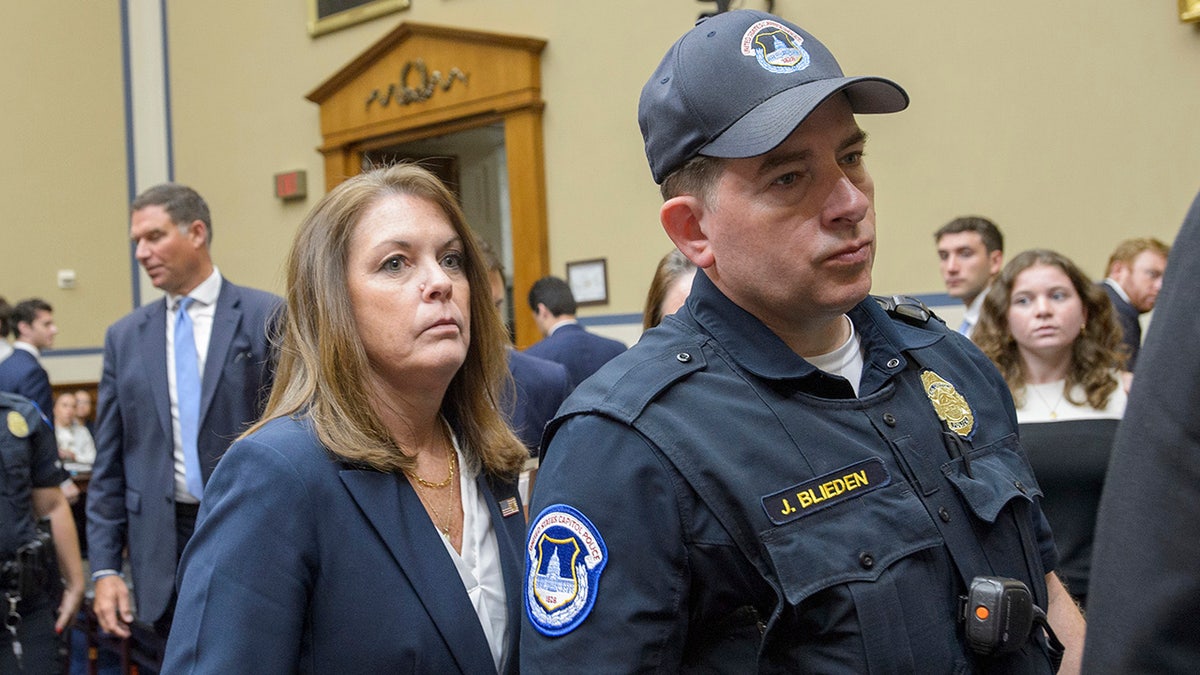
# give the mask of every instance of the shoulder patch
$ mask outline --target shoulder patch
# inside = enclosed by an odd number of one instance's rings
[[[581,512],[565,504],[555,504],[544,509],[530,526],[526,549],[526,573],[524,603],[529,622],[543,635],[555,637],[569,633],[584,621],[593,607],[598,591],[599,578],[608,558],[606,546],[597,529]]]
[[[24,438],[28,436],[30,432],[28,424],[25,417],[15,410],[10,410],[7,414],[6,422],[9,431],[15,438]]]

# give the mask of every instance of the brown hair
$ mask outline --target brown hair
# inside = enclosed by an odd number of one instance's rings
[[[1133,238],[1120,242],[1109,258],[1106,275],[1112,276],[1114,265],[1119,262],[1132,265],[1134,259],[1143,252],[1149,250],[1157,252],[1165,258],[1169,256],[1170,246],[1157,239],[1153,238]]]
[[[678,249],[674,249],[664,256],[658,264],[648,292],[643,314],[643,330],[648,329],[658,325],[662,320],[663,316],[661,312],[662,304],[669,289],[676,281],[685,274],[696,269],[695,265],[682,254]]]
[[[1023,401],[1026,377],[1022,360],[1007,319],[1013,285],[1018,275],[1036,264],[1056,267],[1065,273],[1081,300],[1086,318],[1084,328],[1073,344],[1070,363],[1064,387],[1067,400],[1077,405],[1085,402],[1071,399],[1071,392],[1075,385],[1082,385],[1088,406],[1102,410],[1119,384],[1111,372],[1122,367],[1125,357],[1120,353],[1121,331],[1107,294],[1090,280],[1071,260],[1055,251],[1036,249],[1023,252],[1015,257],[1004,267],[985,298],[979,322],[972,334],[972,340],[997,366],[1018,403]]]
[[[286,313],[276,340],[280,353],[276,379],[262,419],[246,433],[251,433],[271,419],[286,416],[309,417],[319,439],[336,457],[385,472],[411,470],[415,461],[399,449],[377,415],[367,392],[368,362],[357,329],[346,281],[349,243],[361,216],[381,199],[391,195],[408,195],[427,200],[444,212],[463,244],[470,295],[471,337],[465,361],[451,381],[440,410],[462,440],[461,447],[468,462],[498,476],[512,477],[518,473],[529,454],[499,413],[498,394],[507,374],[504,329],[490,297],[487,271],[476,240],[452,194],[433,174],[413,164],[399,164],[365,172],[338,185],[313,208],[300,227],[287,261]]]

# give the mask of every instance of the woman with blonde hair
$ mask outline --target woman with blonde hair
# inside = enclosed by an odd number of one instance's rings
[[[277,373],[263,419],[231,446],[206,487],[196,531],[180,563],[178,603],[163,672],[516,672],[524,524],[514,481],[528,454],[498,412],[496,401],[506,376],[504,329],[490,297],[488,276],[475,240],[450,192],[432,174],[412,164],[368,171],[341,184],[320,201],[301,225],[287,262],[287,304],[281,332]]]
[[[1020,253],[1005,266],[985,299],[979,323],[971,338],[996,364],[1014,396],[1021,440],[1044,494],[1041,506],[1054,532],[1060,559],[1059,571],[1069,591],[1082,605],[1086,600],[1095,519],[1117,425],[1124,412],[1127,397],[1120,383],[1121,335],[1110,300],[1071,260],[1051,250],[1033,250]]]

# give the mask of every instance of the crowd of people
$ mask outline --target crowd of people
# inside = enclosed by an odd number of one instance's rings
[[[741,9],[707,18],[673,44],[641,92],[638,116],[651,171],[662,192],[661,225],[676,248],[660,260],[648,289],[641,338],[631,347],[583,328],[569,283],[552,275],[534,282],[526,301],[543,338],[525,350],[515,350],[501,313],[507,298],[503,264],[473,233],[450,189],[414,163],[371,169],[332,188],[301,222],[287,258],[285,297],[233,284],[211,256],[213,220],[206,201],[190,187],[170,182],[144,190],[130,205],[129,233],[137,260],[162,296],[107,328],[94,425],[88,389],[53,394],[39,357],[56,335],[52,306],[37,298],[0,307],[1,349],[0,581],[9,631],[0,631],[0,672],[59,672],[59,634],[76,619],[86,586],[80,550],[86,546],[96,622],[107,635],[138,642],[145,672],[756,672],[1112,672],[1195,661],[1147,650],[1159,637],[1114,618],[1143,599],[1128,597],[1128,570],[1152,576],[1154,562],[1113,543],[1140,527],[1120,505],[1141,495],[1131,464],[1163,480],[1158,455],[1180,453],[1196,436],[1154,416],[1194,400],[1195,378],[1149,375],[1172,369],[1171,339],[1196,334],[1184,289],[1195,265],[1153,238],[1121,242],[1098,283],[1060,252],[1034,248],[1006,259],[1001,229],[981,215],[955,218],[933,234],[947,294],[965,307],[962,324],[952,329],[914,298],[870,296],[877,230],[872,180],[856,115],[898,113],[910,104],[907,90],[887,78],[845,75],[832,53],[805,29],[771,14]],[[1179,585],[1200,586],[1185,554],[1142,532]],[[1142,345],[1140,316],[1154,308],[1166,278],[1170,313]],[[86,516],[74,482],[66,469],[87,473]],[[1083,609],[1094,610],[1104,643],[1092,638]],[[1184,230],[1193,249],[1200,208],[1195,206]],[[1147,623],[1177,611],[1160,605],[1144,609]]]

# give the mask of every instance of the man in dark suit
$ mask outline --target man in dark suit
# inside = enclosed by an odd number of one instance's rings
[[[1200,285],[1200,195],[1194,201],[1175,242],[1155,318],[1148,334],[1124,417],[1119,428],[1099,510],[1089,596],[1084,673],[1193,672],[1200,659],[1200,635],[1193,618],[1200,609],[1200,574],[1195,563],[1200,557],[1200,480],[1200,419],[1195,412],[1200,393],[1200,316],[1194,308],[1195,289]]]
[[[223,278],[210,257],[211,217],[206,203],[193,189],[177,184],[164,184],[147,189],[132,203],[130,236],[138,259],[154,286],[166,292],[166,298],[138,308],[108,328],[97,405],[96,458],[88,492],[88,544],[95,589],[94,607],[102,628],[125,638],[134,619],[128,586],[121,575],[123,548],[128,547],[140,621],[153,624],[156,634],[165,639],[173,613],[175,573],[180,554],[193,529],[204,483],[228,445],[261,413],[273,376],[267,329],[281,302],[277,296],[232,284]]]
[[[53,404],[51,387],[47,372],[40,362],[41,351],[51,347],[58,330],[54,321],[52,306],[38,298],[31,298],[18,303],[12,310],[10,325],[14,339],[12,355],[0,362],[0,390],[20,395],[30,400],[37,406],[42,417],[53,427],[51,420]]]
[[[506,351],[513,386],[505,388],[501,405],[510,426],[528,450],[531,458],[539,458],[542,432],[571,391],[567,369],[561,364],[515,350],[510,343]],[[490,246],[484,241],[480,247],[488,270],[493,302],[502,315],[507,289],[503,265]],[[519,492],[524,504],[528,505],[536,472],[536,462],[530,461],[520,477]]]
[[[1133,372],[1141,344],[1142,333],[1139,316],[1153,309],[1163,282],[1163,274],[1166,267],[1169,248],[1165,243],[1153,238],[1137,238],[1121,242],[1110,257],[1102,286],[1111,299],[1123,331],[1123,343],[1129,358],[1126,364],[1126,370]]]
[[[576,386],[617,355],[625,351],[626,346],[618,341],[590,333],[577,323],[575,315],[577,305],[569,285],[559,277],[547,276],[535,282],[528,295],[529,304],[544,339],[528,348],[525,353],[560,363],[566,367],[571,380],[571,387]]]

